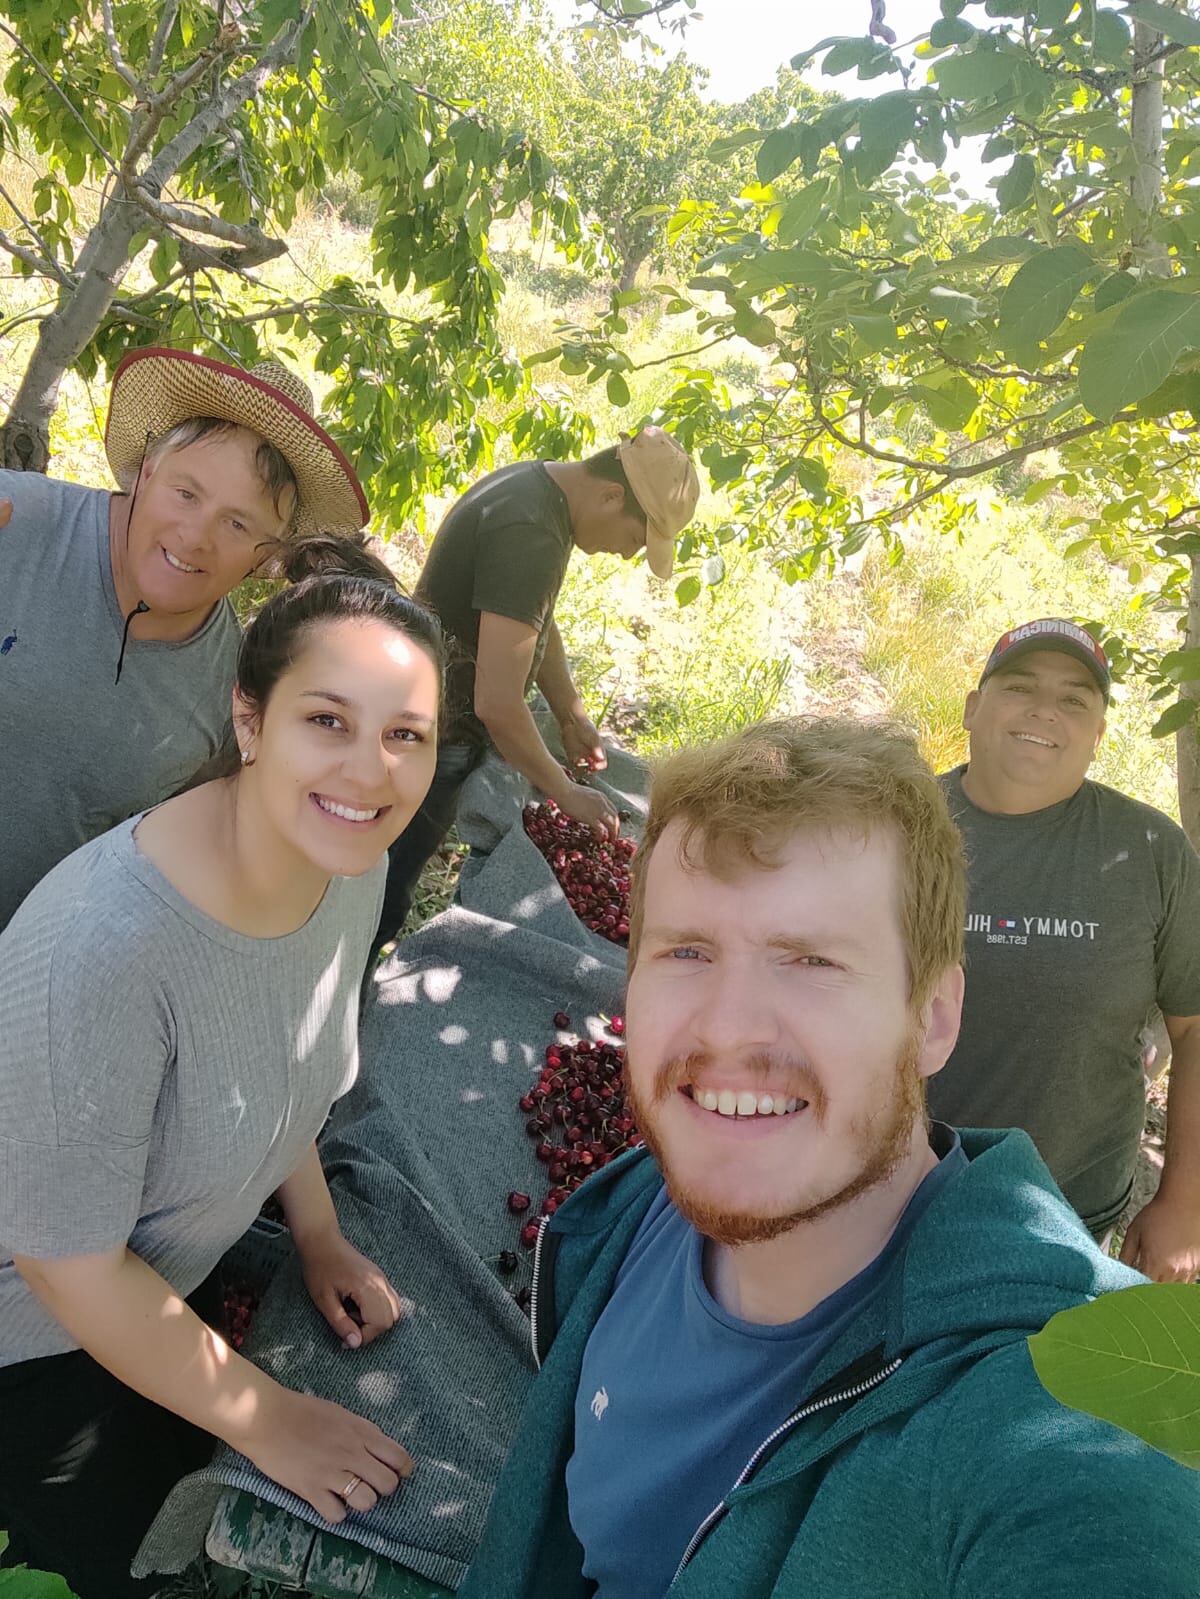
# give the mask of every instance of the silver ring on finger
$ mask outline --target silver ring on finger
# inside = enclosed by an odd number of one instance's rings
[[[362,1484],[362,1477],[353,1474],[340,1494],[343,1499],[348,1501],[354,1492]]]

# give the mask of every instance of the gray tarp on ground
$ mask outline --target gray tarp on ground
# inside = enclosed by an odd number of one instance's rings
[[[476,851],[461,876],[461,901],[403,942],[383,969],[363,1023],[361,1079],[336,1107],[320,1146],[343,1230],[353,1243],[378,1262],[413,1309],[393,1332],[362,1351],[344,1352],[310,1303],[293,1256],[282,1266],[259,1312],[248,1353],[282,1383],[338,1401],[367,1416],[408,1447],[419,1464],[412,1480],[367,1516],[351,1516],[340,1533],[436,1582],[457,1586],[481,1533],[486,1509],[532,1370],[527,1319],[509,1293],[529,1278],[529,1259],[516,1240],[521,1223],[506,1211],[506,1193],[515,1187],[540,1197],[547,1184],[516,1102],[535,1077],[560,1007],[587,1036],[603,1037],[600,1019],[621,1007],[626,952],[582,927],[519,821],[528,785],[494,757],[475,772],[463,792],[458,827]],[[184,1480],[169,1497],[141,1550],[137,1572],[178,1571],[196,1555],[222,1487],[241,1487],[322,1527],[309,1506],[265,1478],[246,1459],[222,1446],[210,1467]],[[611,751],[607,780],[596,781],[634,815],[628,829],[637,833],[645,810],[646,768],[630,757]],[[495,1260],[505,1248],[522,1255],[517,1275],[499,1277]]]

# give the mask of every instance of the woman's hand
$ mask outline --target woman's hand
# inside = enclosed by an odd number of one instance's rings
[[[234,1445],[268,1477],[306,1501],[327,1523],[340,1523],[351,1510],[363,1513],[373,1510],[379,1499],[393,1493],[401,1480],[410,1476],[415,1466],[407,1451],[370,1422],[331,1401],[280,1388]]]
[[[315,1305],[347,1349],[364,1346],[391,1329],[402,1313],[399,1297],[380,1268],[355,1249],[335,1227],[301,1245],[297,1244],[305,1284]],[[345,1302],[351,1300],[354,1310],[348,1310]]]

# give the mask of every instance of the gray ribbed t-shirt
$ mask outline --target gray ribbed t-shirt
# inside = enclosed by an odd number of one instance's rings
[[[248,1229],[263,1202],[296,1167],[322,1127],[333,1100],[350,1086],[357,1072],[358,992],[382,900],[385,862],[360,878],[334,878],[308,924],[283,938],[251,939],[213,920],[182,897],[136,847],[134,818],[68,856],[40,882],[0,937],[0,1366],[70,1350],[76,1344],[35,1299],[12,1263],[13,1254],[50,1258],[101,1252],[124,1242],[184,1296],[199,1285],[229,1246]]]
[[[13,500],[13,519],[0,533],[0,739],[5,779],[0,810],[0,930],[35,883],[63,857],[122,820],[163,800],[189,778],[216,749],[227,722],[240,631],[230,605],[223,599],[198,631],[183,642],[129,639],[119,684],[115,680],[124,624],[112,579],[109,546],[109,493],[26,473],[0,471],[0,497]]]

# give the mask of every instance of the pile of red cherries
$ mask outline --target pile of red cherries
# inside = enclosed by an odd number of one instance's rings
[[[631,837],[600,841],[589,826],[564,814],[553,801],[528,803],[522,812],[525,832],[547,860],[571,907],[587,928],[617,944],[627,944],[629,931],[629,870],[637,845]]]
[[[258,1295],[244,1286],[226,1283],[224,1287],[221,1323],[219,1330],[234,1350],[241,1350],[248,1333],[253,1316],[258,1307]]]
[[[625,1049],[609,1041],[578,1040],[548,1045],[538,1082],[518,1100],[528,1136],[536,1140],[536,1157],[546,1167],[547,1189],[538,1209],[541,1217],[549,1217],[587,1177],[629,1149],[639,1147],[643,1143],[626,1100],[624,1081]],[[518,1218],[526,1217],[535,1205],[533,1195],[515,1190],[507,1196],[508,1211]],[[528,1250],[537,1240],[539,1220],[530,1218],[522,1223],[519,1242]],[[516,1271],[520,1258],[511,1251],[502,1252],[498,1265],[503,1275]],[[608,1031],[618,1039],[624,1034],[624,1018],[615,1015],[608,1022]],[[560,1010],[554,1017],[554,1026],[563,1031],[570,1026],[569,1014]],[[521,1287],[514,1296],[519,1304],[527,1307],[529,1290]]]

